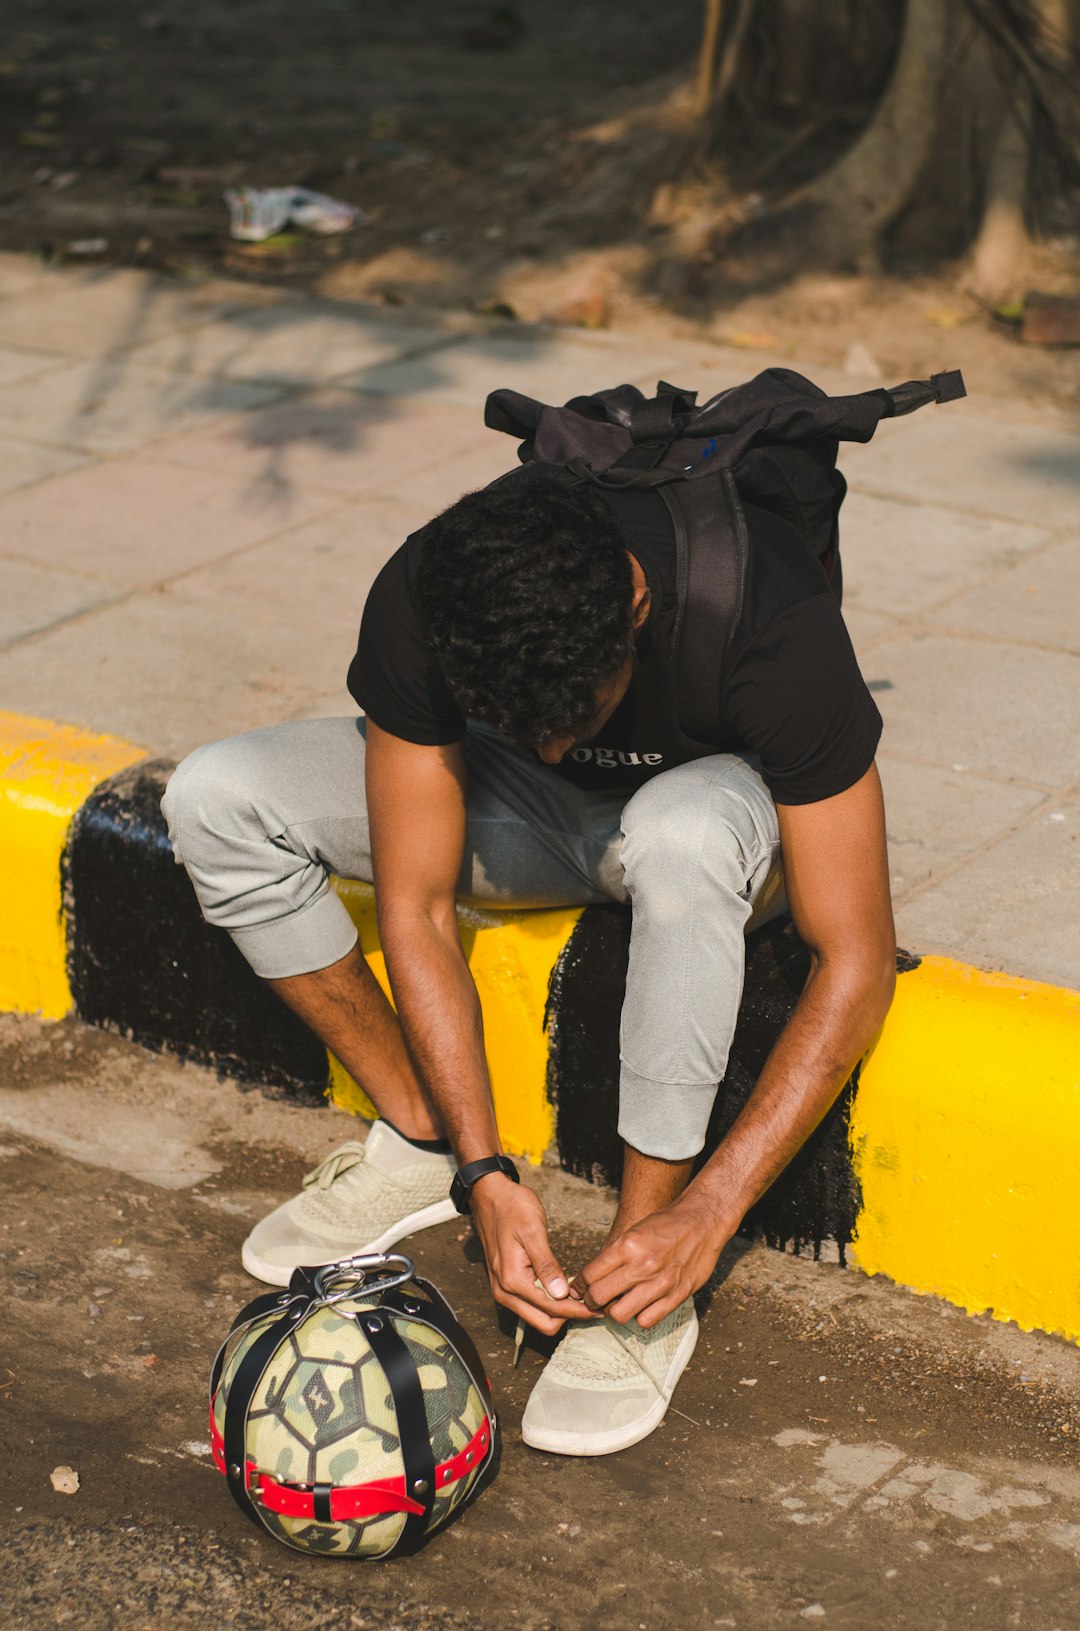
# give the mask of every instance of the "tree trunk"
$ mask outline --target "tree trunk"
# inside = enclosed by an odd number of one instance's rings
[[[776,98],[781,107],[796,108],[804,104],[815,64],[815,40],[820,41],[820,12],[814,0],[779,0],[775,15],[777,57],[776,78]]]
[[[1000,83],[1002,60],[998,56],[999,96],[1005,103],[1005,113],[993,143],[986,169],[982,220],[972,248],[970,267],[970,288],[981,298],[995,303],[1021,294],[1024,274],[1032,248],[1026,215],[1030,191],[1035,105],[1031,82],[1012,63],[1013,96]],[[1073,72],[1072,21],[1067,0],[1035,0],[1036,37],[1030,43],[1039,58],[1060,76],[1060,87],[1068,87]],[[988,71],[993,73],[994,63],[988,62]]]
[[[1074,35],[1074,14],[1069,0],[1039,0],[1038,8],[1041,18],[1043,37],[1052,55],[1060,61],[1067,60]]]
[[[727,99],[734,85],[739,63],[756,5],[756,0],[739,0],[731,27],[730,36],[725,44],[719,67],[712,109],[712,118],[715,123],[721,116]]]
[[[706,115],[711,104],[715,89],[726,0],[706,0],[702,42],[699,56],[696,95],[698,113],[702,116]]]
[[[793,202],[815,207],[814,237],[826,259],[855,264],[861,271],[880,271],[879,236],[903,207],[932,150],[937,124],[937,106],[950,33],[950,0],[908,0],[898,53],[889,83],[870,121],[854,144],[825,174],[807,185]]]
[[[727,103],[735,83],[747,36],[758,0],[734,0],[734,13],[728,15],[726,31],[722,29],[723,19],[719,0],[709,0],[699,70],[700,122],[696,152],[699,158],[705,155],[714,143],[722,123]]]
[[[1030,97],[1024,94],[1009,110],[996,137],[987,169],[983,218],[972,249],[970,287],[980,298],[995,303],[1021,292],[1018,285],[1031,248],[1025,215],[1030,163],[1029,140]]]

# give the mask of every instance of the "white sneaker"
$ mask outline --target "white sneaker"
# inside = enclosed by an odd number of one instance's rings
[[[457,1167],[451,1155],[420,1151],[382,1120],[373,1122],[365,1143],[349,1142],[340,1147],[305,1177],[302,1192],[264,1218],[253,1230],[242,1247],[242,1264],[251,1275],[272,1285],[286,1286],[297,1266],[318,1266],[352,1254],[384,1251],[409,1234],[458,1216],[448,1194]]]
[[[553,1453],[585,1456],[606,1454],[626,1448],[652,1433],[664,1417],[675,1386],[695,1350],[699,1324],[690,1298],[657,1325],[646,1332],[634,1320],[622,1327],[611,1319],[571,1324],[530,1395],[522,1420],[522,1438],[532,1447]]]

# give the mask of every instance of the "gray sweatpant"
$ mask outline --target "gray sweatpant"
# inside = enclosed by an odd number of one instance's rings
[[[622,1013],[619,1133],[642,1153],[675,1160],[701,1150],[713,1100],[725,1070],[742,990],[745,928],[771,916],[784,905],[777,819],[769,793],[756,769],[740,756],[717,754],[662,773],[631,795],[578,790],[530,754],[509,744],[487,727],[468,727],[468,832],[458,896],[465,901],[519,907],[577,906],[608,900],[632,904],[632,927],[626,996]],[[364,719],[340,718],[286,723],[199,748],[176,769],[162,802],[177,860],[186,866],[206,919],[226,930],[259,976],[277,978],[318,970],[344,957],[358,940],[355,926],[330,884],[330,874],[371,882],[370,840],[366,810]]]

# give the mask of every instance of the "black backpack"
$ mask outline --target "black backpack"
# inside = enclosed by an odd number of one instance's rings
[[[825,570],[839,598],[838,513],[847,487],[835,464],[840,440],[869,442],[881,420],[967,395],[959,370],[844,397],[830,397],[798,372],[773,368],[696,406],[696,393],[660,382],[652,399],[630,384],[572,399],[562,407],[549,406],[505,388],[488,395],[484,423],[519,439],[521,462],[550,464],[603,488],[656,487],[672,515],[676,544],[678,602],[673,658],[680,725],[687,737],[702,743],[714,739],[724,663],[741,612],[750,554],[744,504],[767,509],[796,527]]]

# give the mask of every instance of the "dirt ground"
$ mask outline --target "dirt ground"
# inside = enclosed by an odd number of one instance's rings
[[[700,28],[700,0],[623,0],[616,6],[557,0],[538,6],[411,0],[392,6],[321,0],[300,8],[281,0],[192,0],[182,8],[120,0],[9,0],[0,59],[0,139],[6,156],[0,192],[0,247],[40,250],[46,257],[155,266],[187,279],[219,273],[342,298],[499,312],[515,318],[716,337],[747,348],[749,374],[759,354],[780,355],[797,367],[840,366],[859,344],[888,381],[960,365],[973,392],[1073,408],[1080,406],[1080,350],[1028,348],[965,291],[962,267],[948,267],[881,279],[810,275],[771,289],[755,288],[753,274],[695,250],[687,262],[678,218],[657,207],[658,159],[692,71]],[[303,184],[360,205],[365,221],[345,237],[318,239],[287,231],[264,246],[230,242],[222,189],[238,185]],[[1043,247],[1032,271],[1033,285],[1051,293],[1077,289],[1078,240],[1067,233]],[[751,207],[716,175],[711,181],[721,213]]]
[[[651,1439],[617,1456],[583,1462],[529,1452],[516,1436],[520,1414],[544,1358],[538,1342],[513,1369],[510,1329],[499,1325],[467,1226],[448,1225],[413,1238],[410,1249],[469,1325],[490,1373],[503,1426],[499,1473],[460,1520],[415,1558],[383,1565],[346,1564],[294,1554],[245,1524],[208,1457],[204,1385],[213,1353],[235,1314],[258,1288],[239,1269],[239,1246],[252,1221],[296,1187],[301,1173],[356,1127],[339,1112],[275,1102],[95,1031],[0,1017],[0,1267],[6,1315],[0,1358],[0,1624],[8,1631],[77,1626],[82,1631],[370,1631],[466,1631],[652,1631],[799,1626],[955,1631],[957,1625],[1059,1631],[1075,1626],[1080,1497],[1074,1450],[1080,1426],[1080,1352],[845,1271],[738,1242],[705,1295],[701,1343],[664,1424]],[[598,1241],[611,1197],[553,1170],[535,1169],[565,1262],[577,1263]],[[76,1495],[54,1493],[49,1473],[64,1464],[80,1475]]]

